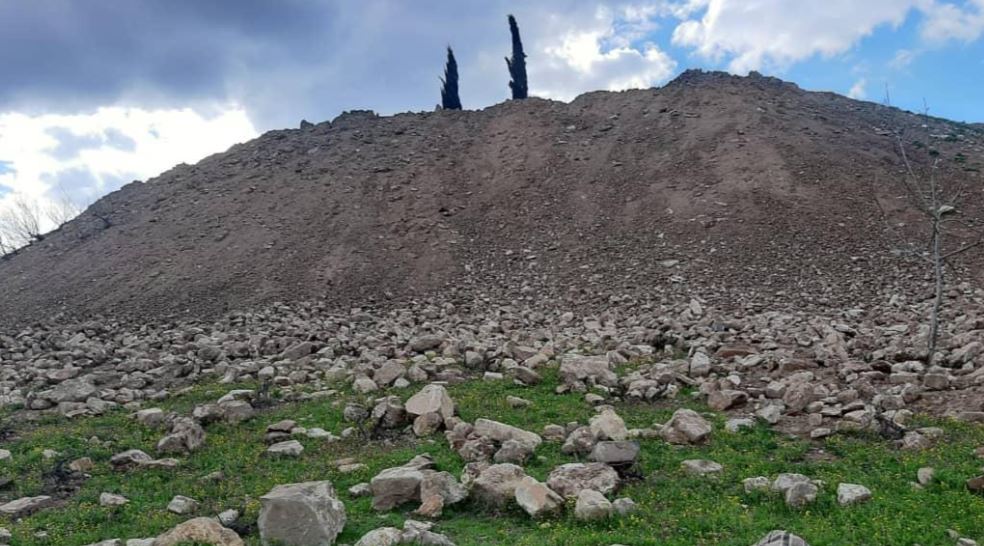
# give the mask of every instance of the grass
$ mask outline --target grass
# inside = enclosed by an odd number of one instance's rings
[[[467,502],[446,510],[436,527],[459,545],[510,546],[627,544],[635,546],[752,545],[771,529],[787,529],[803,536],[813,545],[951,545],[948,528],[979,541],[984,539],[984,498],[967,492],[963,481],[982,471],[973,449],[984,444],[984,427],[951,422],[931,422],[946,429],[946,438],[931,450],[903,453],[877,438],[836,435],[818,443],[789,437],[760,426],[734,435],[723,431],[724,416],[711,415],[716,429],[708,446],[675,447],[658,440],[641,440],[641,481],[627,484],[618,494],[633,498],[640,509],[633,515],[593,524],[577,522],[570,511],[554,520],[534,521],[515,506],[495,514]],[[167,512],[166,505],[174,495],[186,495],[202,502],[198,515],[212,515],[229,508],[240,509],[246,544],[260,544],[254,524],[259,510],[258,498],[279,483],[331,479],[347,507],[348,523],[338,542],[353,543],[372,528],[401,525],[415,506],[409,505],[384,514],[372,511],[369,498],[350,499],[346,488],[368,480],[382,469],[404,463],[416,453],[431,453],[440,469],[459,474],[464,464],[439,435],[427,440],[402,439],[368,443],[356,438],[330,443],[301,437],[306,452],[298,459],[272,459],[264,456],[263,432],[267,424],[286,418],[339,433],[346,426],[340,413],[352,393],[343,393],[334,399],[282,404],[241,425],[210,424],[205,448],[182,459],[178,469],[113,472],[108,458],[123,449],[138,448],[151,453],[163,431],[143,428],[122,412],[70,421],[53,417],[31,425],[4,420],[17,434],[3,446],[13,452],[13,460],[0,464],[0,476],[15,477],[12,489],[0,492],[3,499],[42,494],[58,464],[88,455],[97,463],[91,478],[61,504],[18,521],[0,522],[12,531],[17,545],[82,545],[110,538],[151,537],[188,518]],[[474,381],[450,388],[465,420],[487,417],[535,431],[549,423],[586,422],[594,412],[579,394],[555,395],[556,374],[548,371],[542,384],[523,388],[507,382]],[[773,475],[796,471],[827,482],[816,502],[801,511],[787,508],[780,497],[742,491],[742,478]],[[684,394],[675,403],[657,406],[626,403],[616,406],[630,427],[644,427],[666,420],[677,406],[707,411]],[[215,400],[232,386],[201,385],[159,406],[187,413],[197,403]],[[544,443],[526,472],[542,480],[556,465],[572,461],[556,444]],[[861,483],[872,490],[875,498],[862,505],[840,507],[834,490],[839,482]],[[725,465],[724,473],[712,478],[690,477],[680,470],[681,461],[691,458],[711,459]],[[909,485],[922,465],[937,468],[937,482],[920,491]],[[339,474],[330,462],[351,455],[368,467],[352,474]],[[125,495],[131,503],[117,508],[100,508],[97,497],[103,491]],[[505,402],[508,394],[532,400],[531,408],[513,409]],[[219,469],[226,477],[211,483],[201,478]],[[60,453],[48,460],[41,453],[48,448]],[[406,399],[417,387],[396,393]]]

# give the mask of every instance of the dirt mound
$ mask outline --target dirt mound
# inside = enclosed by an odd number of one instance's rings
[[[660,89],[589,93],[568,104],[537,99],[506,102],[481,111],[408,114],[385,117],[357,111],[304,129],[275,131],[190,166],[181,165],[146,183],[134,183],[104,198],[54,234],[0,263],[0,315],[10,322],[65,312],[157,317],[182,314],[209,315],[270,301],[324,298],[341,305],[401,298],[435,292],[537,297],[547,294],[575,294],[586,303],[624,292],[697,291],[720,304],[788,298],[818,305],[852,303],[922,281],[922,269],[909,269],[892,251],[894,243],[874,198],[893,216],[906,215],[898,181],[901,171],[896,135],[913,148],[916,163],[928,161],[930,147],[937,152],[943,173],[970,181],[973,207],[981,205],[982,130],[826,93],[804,92],[794,85],[754,74],[746,78],[692,71]]]

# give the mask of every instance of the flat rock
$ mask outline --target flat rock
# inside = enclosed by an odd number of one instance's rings
[[[640,448],[638,442],[628,441],[601,441],[595,445],[588,457],[590,461],[604,463],[615,467],[631,465],[635,462],[639,454]]]
[[[267,454],[273,456],[298,457],[303,453],[304,449],[303,445],[298,440],[290,440],[288,441],[278,442],[268,447],[266,451]]]
[[[152,541],[151,546],[177,546],[190,543],[205,544],[216,546],[244,546],[244,542],[236,532],[221,525],[216,519],[205,517],[200,517],[183,522]]]
[[[0,514],[6,515],[15,518],[23,517],[28,515],[47,506],[52,499],[50,496],[35,496],[33,497],[23,497],[0,505]]]
[[[555,468],[549,475],[546,483],[548,487],[563,497],[574,498],[582,489],[592,489],[606,495],[614,492],[619,482],[618,474],[610,465],[596,462],[594,463],[568,463]]]
[[[681,466],[686,473],[697,475],[706,475],[719,473],[724,470],[721,464],[709,460],[697,459],[692,460],[684,460],[681,464]]]
[[[104,507],[121,506],[128,503],[128,499],[121,495],[104,492],[99,495],[99,504]]]
[[[474,428],[474,433],[478,435],[487,437],[497,442],[504,442],[508,440],[515,440],[521,442],[534,449],[542,443],[542,439],[538,434],[509,425],[495,421],[480,418],[475,421]]]

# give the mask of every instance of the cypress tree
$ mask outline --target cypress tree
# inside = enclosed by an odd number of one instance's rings
[[[523,50],[523,46],[521,40],[517,23],[513,15],[509,15],[508,18],[512,40],[512,58],[505,58],[511,79],[509,83],[513,99],[526,99],[528,96],[528,88],[525,59],[526,55]]]
[[[447,49],[447,58],[444,76],[441,80],[442,84],[441,92],[442,108],[450,110],[461,110],[462,107],[459,95],[457,63],[450,45]]]

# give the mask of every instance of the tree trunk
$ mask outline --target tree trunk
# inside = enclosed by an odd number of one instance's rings
[[[939,325],[939,316],[943,297],[944,275],[944,269],[943,259],[941,251],[942,245],[941,241],[942,235],[940,227],[941,219],[938,212],[934,217],[933,226],[932,249],[935,280],[935,296],[931,314],[930,329],[928,339],[928,346],[927,365],[933,365],[937,344]]]

